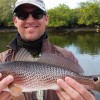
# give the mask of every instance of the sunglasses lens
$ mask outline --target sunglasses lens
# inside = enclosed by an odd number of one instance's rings
[[[29,17],[27,16],[30,15],[24,12],[17,12],[16,15],[20,20],[24,20]]]
[[[43,17],[44,13],[45,12],[38,11],[37,12],[33,12],[32,14],[33,18],[37,19],[41,19]]]

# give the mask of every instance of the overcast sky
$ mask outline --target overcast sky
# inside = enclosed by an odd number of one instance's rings
[[[58,6],[59,4],[63,4],[63,3],[67,5],[71,8],[73,8],[77,7],[80,2],[84,2],[89,0],[44,0],[47,10],[48,9]]]

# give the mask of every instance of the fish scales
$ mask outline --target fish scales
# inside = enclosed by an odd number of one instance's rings
[[[87,84],[91,84],[92,82],[92,77],[87,77],[87,78],[83,76],[77,74],[71,71],[65,69],[61,67],[61,68],[57,66],[55,66],[48,64],[41,63],[35,62],[18,61],[16,61],[12,62],[3,64],[0,65],[0,71],[1,73],[5,73],[7,74],[3,75],[4,77],[8,75],[9,75],[9,74],[14,76],[14,82],[12,83],[20,85],[24,90],[22,91],[27,92],[28,89],[33,91],[35,91],[41,89],[49,89],[52,85],[56,84],[57,79],[61,78],[63,79],[66,77],[64,76],[69,76],[75,79],[81,83]]]

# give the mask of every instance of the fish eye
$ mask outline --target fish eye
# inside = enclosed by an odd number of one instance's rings
[[[99,80],[99,77],[93,77],[93,81],[96,82]]]

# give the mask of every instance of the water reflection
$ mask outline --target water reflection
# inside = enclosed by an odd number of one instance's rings
[[[83,53],[93,55],[100,54],[100,34],[71,34],[69,35],[67,34],[63,36],[61,35],[54,35],[53,33],[53,39],[51,34],[50,36],[50,40],[57,45],[60,45],[62,47],[67,47],[71,45],[74,45],[77,49],[79,53],[80,51],[80,54],[85,54]]]
[[[93,55],[86,53],[82,54],[84,53],[81,54],[76,46],[72,45],[69,46],[64,48],[69,50],[72,51],[78,60],[80,64],[83,68],[84,70],[84,74],[87,75],[91,75],[95,74],[93,75],[100,74],[100,54]]]
[[[62,33],[58,34],[53,34],[49,33],[49,40],[53,43],[59,46],[64,47],[68,47],[74,45],[75,48],[76,46],[77,52],[79,52],[81,54],[85,54],[96,55],[100,54],[100,34],[63,34],[62,36]],[[11,40],[15,35],[14,33],[0,33],[0,52],[6,49],[6,46]]]
[[[1,52],[7,49],[7,47],[8,43],[12,40],[15,35],[14,33],[0,33],[0,52]]]

